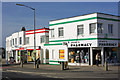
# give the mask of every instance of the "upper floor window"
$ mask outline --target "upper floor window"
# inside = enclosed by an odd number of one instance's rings
[[[21,45],[22,43],[22,38],[21,36],[19,40],[21,41],[19,41]]]
[[[102,29],[103,31],[102,23],[97,23],[97,29],[98,33],[102,33],[103,32]]]
[[[14,44],[14,38],[13,40],[13,46]]]
[[[77,35],[85,34],[84,33],[84,29],[83,25],[77,25]]]
[[[96,23],[91,23],[90,25],[89,23],[90,29],[90,34],[95,33],[96,33]]]
[[[17,38],[15,38],[15,44],[17,44]]]
[[[26,37],[26,44],[29,44],[29,37]]]
[[[49,41],[49,36],[46,36],[46,43],[50,42]]]
[[[51,29],[51,37],[54,37],[54,29]]]
[[[108,24],[108,32],[109,34],[113,34],[113,24]]]
[[[61,37],[64,35],[63,31],[63,27],[59,28],[58,29],[58,36]]]
[[[45,42],[45,36],[41,36],[40,42],[43,43]]]

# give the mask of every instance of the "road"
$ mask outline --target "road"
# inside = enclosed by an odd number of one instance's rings
[[[34,69],[30,67],[27,67],[31,65],[27,65],[22,68],[18,66],[14,65],[16,66],[6,66],[2,67],[3,71],[2,70],[2,75],[3,79],[8,80],[24,80],[22,79],[27,80],[40,80],[44,79],[45,80],[45,79],[50,80],[74,80],[72,79],[77,80],[97,80],[95,79],[100,80],[117,80],[118,78],[118,72],[116,68],[118,67],[110,68],[112,69],[106,72],[104,71],[102,67],[98,68],[99,67],[76,67],[78,68],[74,67],[71,67],[70,70],[66,70],[62,71],[58,69],[60,68],[57,69],[58,66],[49,66],[50,67],[48,68],[46,67],[49,67],[47,65],[41,66],[42,67],[38,69]],[[56,69],[53,69],[52,67],[53,67],[57,67],[56,68]],[[49,68],[51,67],[52,68],[50,70]]]

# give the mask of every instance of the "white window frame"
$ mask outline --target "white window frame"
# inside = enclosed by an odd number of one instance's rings
[[[49,43],[49,36],[45,36],[45,43]]]
[[[12,39],[12,43],[14,46],[14,39]]]
[[[97,32],[98,34],[102,34],[103,32],[103,24],[101,23],[97,23]]]
[[[83,35],[84,33],[84,25],[77,25],[77,35]],[[81,32],[82,30],[82,34]]]
[[[30,40],[29,41],[29,37],[26,37],[26,44],[29,44]]]
[[[64,28],[63,27],[59,27],[58,30],[58,37],[63,37],[64,35]]]
[[[40,43],[45,43],[45,36],[40,36]]]
[[[17,45],[17,38],[15,38],[15,45]]]
[[[51,29],[51,36],[52,38],[55,37],[54,33],[54,29]]]
[[[90,34],[96,34],[97,33],[96,28],[96,23],[91,23],[90,22],[89,27]],[[92,31],[91,30],[91,25],[94,24],[95,24],[94,28],[94,32]]]
[[[22,37],[19,37],[19,43],[21,46],[22,42]]]
[[[113,35],[113,24],[108,24],[108,34]]]

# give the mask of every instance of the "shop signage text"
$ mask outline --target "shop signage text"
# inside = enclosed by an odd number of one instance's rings
[[[84,43],[76,42],[72,42],[68,45],[71,47],[82,47],[85,46],[83,47],[88,47],[92,46],[92,43]]]

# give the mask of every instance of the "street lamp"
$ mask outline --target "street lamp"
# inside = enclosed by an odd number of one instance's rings
[[[22,6],[32,9],[33,11],[34,9],[34,51],[33,51],[35,56],[34,67],[35,69],[36,67],[36,46],[35,33],[35,8],[30,7],[22,4],[17,4],[15,5]]]

